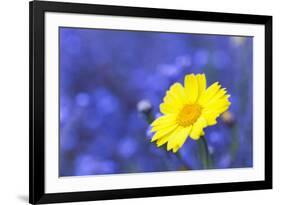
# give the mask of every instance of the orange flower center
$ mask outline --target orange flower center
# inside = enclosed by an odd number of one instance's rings
[[[187,127],[191,125],[196,122],[201,113],[201,107],[199,105],[195,104],[186,104],[181,110],[178,115],[177,118],[177,122],[180,126]]]

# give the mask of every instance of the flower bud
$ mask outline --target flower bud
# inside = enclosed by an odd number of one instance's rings
[[[235,122],[235,118],[232,112],[228,111],[224,112],[221,116],[222,119],[224,123],[225,123],[230,126],[232,126]]]
[[[146,114],[151,112],[152,110],[152,106],[150,102],[151,101],[146,100],[142,100],[138,102],[137,106],[137,110],[141,113],[142,113]]]

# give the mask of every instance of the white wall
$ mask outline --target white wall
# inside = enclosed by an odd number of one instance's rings
[[[0,36],[0,91],[1,95],[0,104],[0,160],[1,164],[0,175],[0,204],[26,204],[28,197],[28,71],[28,0],[17,0],[11,1],[1,1],[0,21],[1,25]],[[175,0],[168,1],[162,0],[145,1],[139,0],[71,0],[74,2],[84,2],[91,3],[164,8],[194,10],[260,14],[273,15],[274,36],[273,40],[274,48],[274,84],[274,126],[274,190],[229,193],[209,194],[182,196],[149,198],[79,203],[80,204],[112,204],[117,205],[154,203],[161,204],[182,204],[235,205],[245,203],[268,203],[277,204],[276,201],[281,200],[281,195],[278,193],[281,187],[280,174],[280,137],[280,119],[281,109],[277,105],[281,104],[281,92],[277,91],[279,86],[281,89],[281,81],[278,79],[281,73],[281,62],[280,58],[281,48],[280,40],[281,32],[281,14],[279,2],[276,0],[257,0],[253,1],[247,0]]]

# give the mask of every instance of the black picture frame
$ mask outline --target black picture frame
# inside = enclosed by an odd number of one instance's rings
[[[30,46],[30,84],[29,89],[30,95],[29,124],[30,140],[29,149],[30,153],[29,178],[29,203],[36,204],[82,201],[114,199],[176,195],[206,193],[268,189],[272,189],[272,16],[207,12],[162,9],[96,5],[90,4],[64,3],[60,2],[33,1],[29,3],[30,19],[30,40],[29,38]],[[175,19],[204,21],[215,22],[258,24],[265,26],[265,111],[265,180],[261,181],[255,181],[228,183],[208,184],[144,188],[114,190],[100,191],[92,191],[64,193],[54,193],[50,194],[45,192],[45,169],[44,160],[45,150],[44,146],[45,120],[45,96],[44,65],[45,61],[44,56],[44,41],[45,37],[44,28],[45,12],[53,12],[91,14],[97,14],[119,16],[148,17],[153,18]]]

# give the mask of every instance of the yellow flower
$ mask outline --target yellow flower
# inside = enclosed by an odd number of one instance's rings
[[[228,95],[226,89],[221,87],[217,81],[207,88],[206,87],[206,79],[205,74],[191,74],[185,76],[184,86],[178,82],[173,84],[167,92],[162,104],[160,104],[160,110],[163,115],[152,122],[152,132],[156,132],[155,133],[151,141],[156,141],[157,146],[159,147],[167,143],[167,151],[172,150],[175,154],[182,146],[189,135],[194,140],[198,140],[204,133],[203,128],[217,124],[216,118],[230,107],[230,103],[228,99],[230,95]]]

